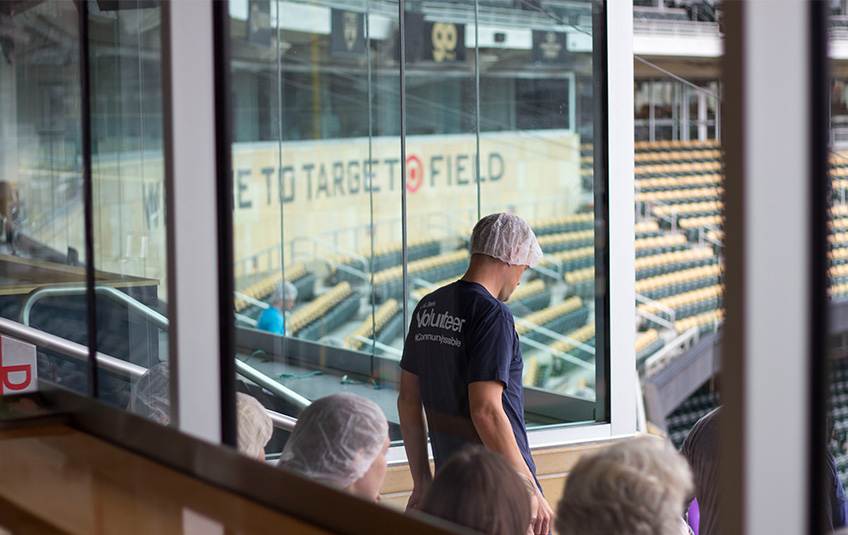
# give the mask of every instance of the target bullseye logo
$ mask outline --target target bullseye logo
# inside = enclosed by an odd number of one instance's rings
[[[423,184],[424,174],[423,166],[420,159],[417,156],[414,155],[407,157],[406,162],[407,169],[406,173],[407,185],[407,190],[412,193],[416,192],[421,186]]]

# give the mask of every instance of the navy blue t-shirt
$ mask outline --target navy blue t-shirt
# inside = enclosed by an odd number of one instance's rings
[[[509,420],[519,448],[531,472],[535,475],[535,466],[530,453],[524,421],[524,407],[522,381],[523,362],[512,313],[506,305],[495,298],[481,284],[459,280],[424,297],[414,311],[401,362],[401,368],[418,376],[437,470],[457,451],[469,443],[482,443],[471,420],[468,387],[471,382],[498,380],[506,386],[502,396],[504,410]]]

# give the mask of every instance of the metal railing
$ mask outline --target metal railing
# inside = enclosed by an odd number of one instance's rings
[[[32,309],[37,302],[46,297],[84,295],[86,290],[84,286],[40,287],[27,295],[22,304],[19,323],[0,317],[0,331],[79,360],[88,361],[88,349],[78,344],[28,326]],[[236,359],[236,367],[237,373],[302,410],[311,404],[310,400],[268,377],[240,360]],[[169,330],[169,319],[124,293],[110,286],[95,286],[95,293],[127,306],[129,310],[137,313],[154,325],[165,331]],[[104,369],[132,379],[137,379],[147,370],[140,366],[97,352],[98,363]],[[291,422],[278,419],[274,424],[287,425]],[[279,427],[290,431],[294,428],[292,423],[290,427]]]

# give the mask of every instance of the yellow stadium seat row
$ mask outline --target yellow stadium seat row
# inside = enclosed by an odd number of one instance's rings
[[[848,232],[841,232],[828,235],[828,242],[832,245],[848,243]]]
[[[565,335],[566,337],[579,343],[583,343],[595,337],[595,323],[589,323]],[[548,346],[552,349],[559,352],[566,353],[572,350],[576,347],[573,343],[565,340],[559,340]]]
[[[552,264],[551,258],[562,262],[566,262],[595,255],[594,254],[594,247],[586,247],[584,248],[557,252],[544,257],[541,262],[542,265],[548,265]]]
[[[660,151],[640,152],[635,154],[634,159],[636,165],[649,162],[692,162],[708,160],[720,160],[722,156],[722,152],[717,149],[705,149],[701,150],[682,150]]]
[[[707,232],[707,238],[714,242],[722,243],[724,239],[724,235],[725,235],[723,230],[711,230]]]
[[[539,229],[554,226],[564,225],[577,223],[594,222],[594,213],[581,213],[579,214],[572,214],[561,216],[537,219],[530,224],[533,229]]]
[[[704,226],[719,226],[723,225],[724,215],[708,215],[696,217],[678,219],[678,226],[683,229],[687,229],[698,228]]]
[[[829,171],[829,176],[834,177],[840,178],[843,177],[848,176],[848,167],[839,167],[835,168],[831,168]],[[844,187],[843,185],[839,187]]]
[[[707,173],[673,177],[636,178],[635,182],[635,187],[637,192],[644,192],[656,190],[673,190],[689,188],[711,187],[720,186],[723,182],[723,176],[719,173]]]
[[[402,241],[397,241],[386,244],[375,245],[374,250],[374,257],[377,257],[392,253],[398,252],[402,250]],[[350,264],[356,261],[358,257],[342,254],[329,257],[331,272],[335,269],[333,264]],[[435,242],[435,240],[429,237],[422,237],[407,240],[407,248],[410,249]],[[367,258],[371,258],[371,249],[369,245],[356,252],[359,257]]]
[[[681,234],[670,234],[662,236],[644,238],[635,240],[635,250],[680,246],[686,244],[686,237]]]
[[[645,293],[662,287],[675,285],[708,277],[721,275],[722,271],[722,266],[717,263],[710,265],[702,266],[683,270],[667,274],[649,278],[637,280],[635,284],[635,291],[638,293]]]
[[[848,277],[848,264],[840,264],[842,265],[831,266],[828,270],[829,277],[833,279],[842,279]]]
[[[576,241],[583,241],[594,237],[594,230],[584,230],[580,231],[568,232],[538,236],[537,241],[542,248],[555,244],[566,243]]]
[[[698,260],[702,260],[713,257],[714,253],[710,248],[705,247],[703,248],[690,249],[639,258],[635,259],[635,271],[647,268],[661,266],[667,264]]]
[[[724,192],[724,187],[706,187],[704,188],[696,188],[656,191],[636,193],[635,198],[636,202],[654,202],[658,201],[666,203],[672,203],[694,199],[718,199]]]
[[[264,278],[258,282],[239,292],[240,293],[257,300],[261,300],[272,294],[278,283],[282,281],[283,276],[281,272],[277,272]],[[285,279],[288,281],[294,281],[304,276],[307,272],[305,266],[300,263],[296,263],[285,268]],[[249,302],[239,297],[234,297],[235,311],[240,312],[249,306]]]
[[[848,218],[841,217],[839,218],[834,218],[829,224],[829,225],[834,233],[845,232],[843,231],[848,231]]]
[[[308,303],[303,308],[292,315],[291,320],[291,332],[295,332],[324,315],[327,311],[352,293],[352,291],[349,283],[345,281],[336,285],[332,289]]]
[[[655,206],[651,209],[655,215],[660,216],[676,214],[684,217],[690,214],[718,212],[723,210],[724,206],[722,201],[705,201],[701,202],[685,203],[662,205]]]
[[[379,331],[385,323],[395,315],[400,308],[398,302],[394,299],[389,299],[375,312],[373,322],[370,316],[364,320],[363,324],[345,338],[345,345],[351,349],[357,350],[361,348],[364,343],[355,337],[360,336],[366,338],[372,338],[375,331]]]
[[[653,329],[648,330],[639,334],[636,339],[635,344],[635,350],[637,354],[649,346],[656,341],[659,337],[657,330]]]
[[[408,263],[407,272],[410,275],[442,266],[456,263],[468,258],[470,254],[466,248],[453,252],[426,258]],[[374,284],[377,285],[393,280],[401,278],[403,273],[402,266],[396,266],[379,272],[374,275]]]
[[[634,143],[635,151],[655,150],[659,151],[666,150],[670,150],[693,149],[693,150],[702,149],[716,148],[720,146],[719,141],[714,139],[705,141],[693,140],[686,141],[680,140],[639,141]]]
[[[528,315],[523,318],[526,322],[540,326],[545,324],[558,317],[578,309],[583,306],[582,300],[576,296],[568,299],[558,304],[538,311]],[[516,329],[519,335],[524,334],[531,330],[530,326],[523,324],[517,324]]]
[[[656,175],[681,175],[702,175],[716,173],[720,173],[722,169],[722,164],[719,160],[715,162],[692,162],[673,164],[660,164],[635,166],[635,176]]]
[[[659,230],[659,225],[657,221],[643,221],[635,224],[635,233],[637,236],[641,234],[646,234],[660,231]]]
[[[693,327],[701,327],[716,322],[724,317],[724,309],[717,309],[717,310],[706,312],[702,314],[683,319],[675,322],[674,325],[676,332],[681,334]]]
[[[673,309],[719,297],[723,294],[723,286],[719,284],[672,296],[656,301],[661,305]],[[664,310],[652,303],[641,303],[637,308],[640,312],[651,314],[658,314]]]
[[[595,275],[594,266],[565,273],[564,278],[565,282],[570,285],[574,285],[594,279]]]
[[[545,289],[545,285],[544,281],[540,279],[536,279],[526,284],[519,285],[513,293],[507,303],[514,303],[544,290]]]
[[[839,284],[833,285],[829,288],[828,293],[832,298],[841,297],[848,294],[848,282],[844,282]]]

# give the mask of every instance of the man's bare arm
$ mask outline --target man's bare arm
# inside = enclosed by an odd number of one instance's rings
[[[415,509],[419,508],[421,501],[433,478],[428,459],[426,422],[421,398],[420,385],[418,376],[405,370],[401,370],[400,392],[398,398],[398,411],[404,443],[414,484],[414,488],[407,505],[407,509]]]
[[[523,457],[516,441],[515,436],[507,416],[503,409],[502,397],[504,386],[502,382],[496,380],[475,382],[469,384],[469,400],[472,420],[479,436],[487,448],[503,455],[512,466],[532,480],[533,476]],[[533,522],[534,533],[538,535],[545,535],[551,531],[553,512],[541,492],[537,492],[538,505]]]

